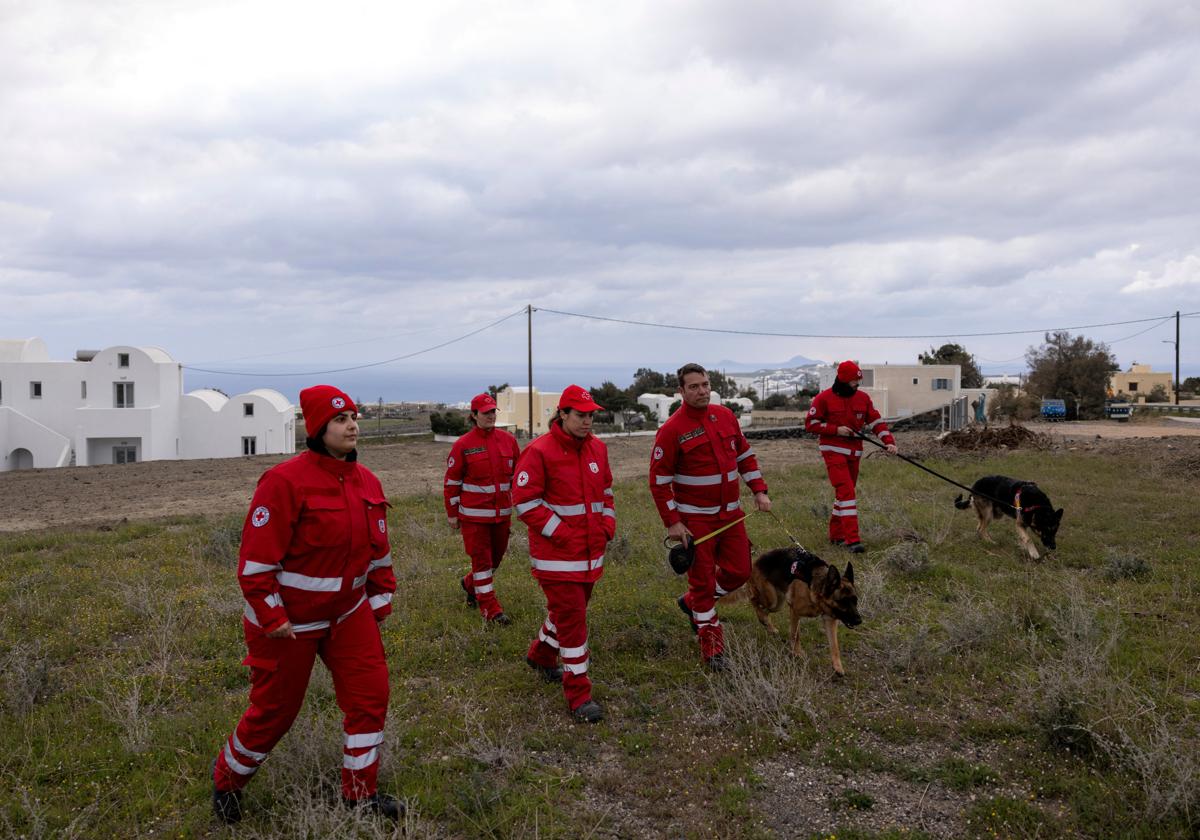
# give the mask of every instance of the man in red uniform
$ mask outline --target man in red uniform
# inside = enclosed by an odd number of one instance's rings
[[[520,519],[528,526],[532,573],[546,596],[548,617],[527,650],[527,663],[551,683],[559,680],[574,719],[594,724],[603,718],[603,709],[591,696],[586,608],[595,582],[602,576],[605,546],[615,536],[616,522],[612,481],[606,446],[590,433],[594,412],[600,408],[585,389],[573,384],[563,391],[550,431],[531,442],[522,453],[517,464],[513,502]]]
[[[868,395],[858,390],[863,376],[857,364],[848,360],[839,364],[833,386],[820,393],[813,399],[806,421],[806,430],[819,436],[819,449],[825,462],[829,479],[835,490],[835,503],[829,523],[829,541],[834,544],[845,545],[852,553],[862,553],[865,549],[860,539],[856,499],[856,485],[863,448],[859,432],[875,433],[885,443],[888,454],[896,454],[897,448],[893,436]]]
[[[450,527],[461,531],[465,548],[471,562],[471,571],[459,581],[469,606],[477,606],[486,621],[508,626],[510,620],[503,611],[494,590],[494,573],[502,561],[509,542],[511,514],[511,482],[519,447],[514,436],[504,430],[496,428],[496,402],[490,394],[484,393],[473,398],[470,409],[474,427],[454,443],[447,460],[444,492],[445,506]]]
[[[266,471],[259,481],[243,528],[237,577],[245,599],[243,626],[248,652],[243,664],[250,666],[250,705],[218,754],[213,767],[213,808],[219,820],[236,823],[242,816],[241,791],[294,720],[302,704],[315,658],[319,655],[332,675],[338,704],[343,711],[344,744],[341,789],[345,803],[398,819],[404,808],[395,798],[377,792],[378,746],[382,741],[389,690],[388,673],[378,624],[389,615],[395,587],[387,528],[387,502],[379,480],[356,460],[357,416],[354,402],[338,388],[321,384],[300,392],[309,450]]]
[[[649,472],[650,490],[669,537],[684,543],[700,538],[742,518],[739,477],[751,488],[757,510],[770,511],[771,501],[754,453],[731,410],[720,404],[710,404],[711,390],[707,372],[700,364],[688,363],[677,372],[682,406],[658,429]],[[717,599],[741,586],[750,576],[750,545],[744,524],[740,522],[695,546],[694,560],[688,571],[689,590],[676,603],[689,617],[698,635],[702,659],[714,670],[725,670],[723,631],[714,605]]]

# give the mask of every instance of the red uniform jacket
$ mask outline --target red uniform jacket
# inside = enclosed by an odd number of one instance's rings
[[[511,484],[515,462],[519,455],[519,447],[515,437],[506,431],[495,428],[485,431],[475,427],[459,438],[453,445],[447,460],[444,493],[447,516],[473,522],[494,523],[509,518],[511,514]]]
[[[860,457],[863,446],[862,441],[855,437],[837,436],[838,426],[846,426],[855,431],[875,433],[886,444],[894,444],[894,438],[867,394],[858,389],[851,397],[840,397],[830,389],[825,389],[814,398],[807,415],[806,430],[819,436],[819,451]]]
[[[246,601],[244,616],[249,623],[268,633],[290,620],[296,633],[323,631],[351,614],[366,599],[378,620],[389,614],[396,583],[392,568],[386,518],[387,504],[379,479],[362,465],[307,451],[266,471],[259,481],[243,529],[237,576]]]
[[[552,423],[550,432],[536,439],[522,452],[518,461],[513,500],[518,516],[528,526],[532,573],[537,579],[594,582],[602,575],[605,544],[615,536],[616,520],[611,473],[605,444],[589,434],[586,439],[578,439],[564,431],[559,423]]]
[[[754,493],[767,493],[767,485],[758,467],[754,452],[742,433],[736,416],[725,406],[713,403],[702,409],[695,409],[684,404],[658,429],[650,467],[650,489],[663,522],[668,528],[678,522],[703,517],[716,521],[736,518],[741,507],[739,475]]]

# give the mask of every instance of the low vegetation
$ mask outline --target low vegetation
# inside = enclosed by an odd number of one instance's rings
[[[763,631],[744,602],[723,609],[733,667],[726,675],[701,670],[693,637],[673,601],[683,587],[666,565],[658,521],[640,482],[617,487],[620,539],[592,601],[590,633],[596,694],[609,716],[594,728],[569,723],[560,692],[539,682],[523,663],[524,649],[542,617],[542,598],[528,575],[524,540],[518,535],[496,580],[512,628],[492,628],[464,606],[455,575],[466,569],[458,538],[446,529],[436,495],[394,498],[392,529],[400,590],[384,633],[394,680],[381,784],[410,803],[407,836],[512,838],[1025,837],[1190,837],[1200,830],[1200,645],[1191,476],[1147,475],[1132,461],[1079,453],[1020,452],[930,465],[965,479],[991,472],[1035,478],[1067,512],[1057,551],[1039,564],[1023,560],[1009,522],[993,524],[994,545],[976,539],[972,514],[953,509],[954,490],[898,461],[870,458],[864,467],[859,503],[871,552],[854,561],[864,625],[841,633],[846,679],[834,680],[819,622],[803,626],[801,659]],[[0,835],[22,837],[225,837],[210,818],[208,764],[247,700],[235,560],[239,520],[188,520],[0,536]],[[394,837],[389,826],[345,814],[337,803],[341,719],[328,678],[318,666],[303,714],[247,791],[248,816],[237,837]],[[823,540],[829,490],[819,465],[770,476],[777,511],[795,536],[842,568],[847,558]],[[758,548],[788,544],[770,517],[754,516],[748,526]]]

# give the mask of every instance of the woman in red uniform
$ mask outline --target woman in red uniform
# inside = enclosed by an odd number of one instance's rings
[[[475,426],[455,442],[448,457],[444,483],[444,501],[450,527],[461,532],[465,548],[471,562],[471,571],[459,581],[469,606],[477,606],[487,621],[507,626],[511,621],[504,613],[494,590],[494,574],[503,559],[509,541],[511,518],[511,483],[519,447],[514,435],[496,427],[497,406],[493,396],[484,392],[471,400],[471,415]]]
[[[573,384],[563,391],[550,431],[529,444],[519,458],[512,501],[520,518],[528,526],[532,573],[546,596],[548,617],[527,651],[527,663],[548,681],[561,682],[570,711],[576,720],[595,724],[603,718],[603,709],[591,696],[586,608],[595,582],[602,576],[605,547],[615,534],[616,523],[611,473],[605,445],[590,433],[594,412],[600,408],[585,389]]]
[[[846,546],[853,554],[865,551],[859,535],[856,493],[856,485],[862,453],[861,431],[875,433],[883,442],[889,455],[897,452],[894,438],[869,396],[859,390],[863,374],[856,363],[847,360],[840,364],[832,387],[821,392],[813,399],[806,421],[806,430],[819,436],[818,448],[825,462],[829,479],[835,490],[835,501],[829,524],[830,543]]]
[[[266,471],[260,479],[243,528],[237,576],[245,599],[243,626],[248,652],[243,664],[250,666],[250,705],[216,757],[213,768],[213,809],[220,821],[237,822],[242,816],[241,791],[291,725],[302,704],[315,658],[319,655],[331,673],[339,706],[343,711],[344,742],[341,787],[344,802],[398,820],[404,805],[377,790],[378,748],[382,741],[389,689],[388,673],[378,624],[388,616],[395,587],[387,528],[387,503],[379,480],[356,460],[357,414],[353,401],[336,387],[321,384],[301,391],[300,399],[307,435],[307,451]]]

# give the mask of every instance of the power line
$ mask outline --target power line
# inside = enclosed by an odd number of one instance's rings
[[[660,323],[656,323],[571,312],[539,307],[534,310],[572,317],[623,324],[698,332],[771,337],[869,340],[888,339],[892,340],[909,339],[967,338],[1017,335],[1055,332],[1154,322],[1162,322],[1169,318],[1173,319],[1175,315],[1102,323],[1053,328],[971,333],[954,333],[915,335],[845,335],[802,333],[790,333],[699,327]],[[1198,311],[1187,316],[1200,315]]]
[[[200,372],[237,376],[273,377],[310,376],[347,372],[385,365],[417,356],[451,345],[498,325],[520,314],[526,313],[526,309],[522,308],[482,327],[436,345],[381,361],[341,368],[316,371],[277,373],[269,373],[217,370],[183,365],[185,369]]]

